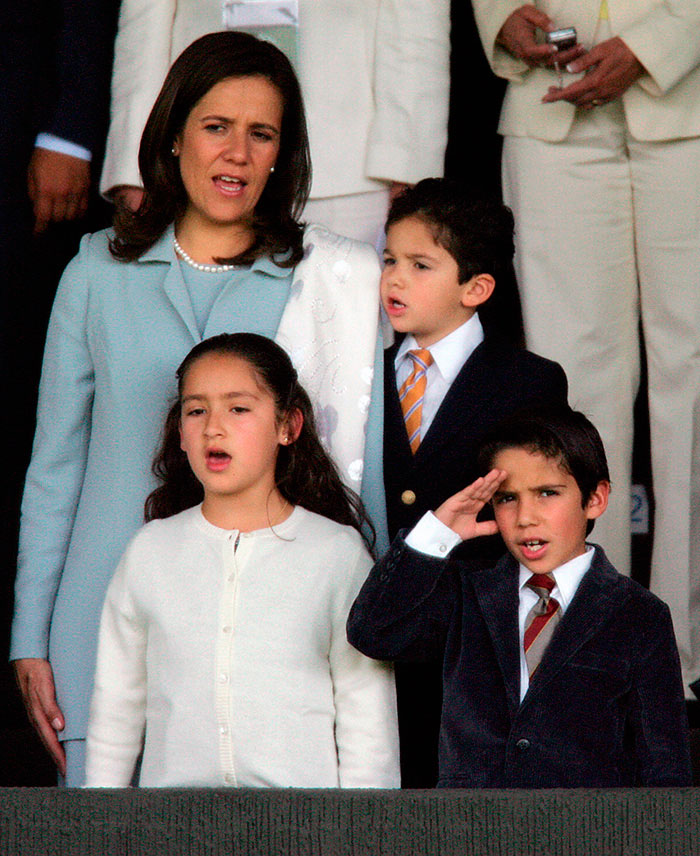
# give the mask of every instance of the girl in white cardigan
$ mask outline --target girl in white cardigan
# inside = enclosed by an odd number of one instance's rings
[[[162,483],[146,502],[147,523],[131,542],[109,586],[102,615],[87,744],[87,786],[128,786],[143,749],[139,783],[149,786],[398,787],[398,746],[393,675],[388,666],[369,660],[349,646],[345,632],[346,615],[373,562],[359,532],[364,516],[358,500],[344,487],[316,435],[310,403],[285,352],[269,339],[253,334],[222,334],[196,345],[178,369],[179,400],[171,409],[154,469]]]

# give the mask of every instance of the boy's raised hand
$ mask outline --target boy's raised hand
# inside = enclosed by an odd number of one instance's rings
[[[476,517],[486,503],[490,501],[495,492],[505,479],[508,474],[503,470],[493,469],[484,477],[480,477],[466,488],[449,498],[434,512],[436,517],[444,524],[450,528],[464,540],[468,540],[476,537],[496,534],[498,530],[495,521],[485,521],[477,522]]]

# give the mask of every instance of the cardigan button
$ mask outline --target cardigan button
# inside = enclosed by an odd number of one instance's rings
[[[416,499],[416,495],[414,491],[409,489],[401,492],[401,500],[403,504],[407,505],[411,505],[415,503]]]
[[[525,751],[529,749],[531,745],[530,741],[528,739],[522,738],[516,742],[516,748],[521,751]]]

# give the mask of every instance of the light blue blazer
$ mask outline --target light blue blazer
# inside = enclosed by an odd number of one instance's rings
[[[213,307],[202,337],[198,331],[187,289],[172,247],[172,228],[135,263],[116,262],[109,253],[107,231],[85,236],[78,255],[67,267],[58,289],[47,336],[34,446],[22,506],[19,565],[10,658],[34,657],[48,658],[54,670],[58,701],[67,723],[61,739],[84,739],[94,670],[98,627],[105,588],[129,539],[142,524],[144,500],[156,484],[150,470],[166,414],[176,394],[175,369],[199,340],[219,333],[241,331],[241,300],[235,287],[224,286]],[[380,546],[386,545],[381,462],[382,398],[382,347],[378,342],[369,418],[362,493],[381,533]],[[261,298],[259,311],[244,308],[247,330],[274,337],[279,317],[271,319],[268,305],[277,288],[289,289],[289,272],[262,258],[252,268]],[[367,245],[357,245],[361,254],[374,252]],[[379,271],[374,258],[366,269]]]

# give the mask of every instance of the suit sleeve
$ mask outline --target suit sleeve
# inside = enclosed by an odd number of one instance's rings
[[[138,164],[138,152],[142,133],[151,109],[166,76],[170,63],[173,23],[177,5],[176,0],[122,0],[115,48],[112,81],[111,116],[100,189],[103,194],[120,185],[141,186]]]
[[[48,330],[42,371],[33,454],[27,475],[22,506],[19,559],[12,636],[11,659],[27,657],[47,658],[49,629],[56,594],[60,581],[83,483],[91,425],[91,416],[94,386],[94,369],[88,341],[87,320],[90,278],[87,259],[90,235],[83,239],[80,254],[67,267],[59,285]]]
[[[632,727],[637,765],[637,785],[649,787],[690,786],[692,782],[687,716],[683,691],[680,664],[669,610],[665,604],[660,604],[660,609],[639,627],[639,646],[643,653],[636,665],[630,721]]]
[[[446,143],[449,100],[450,6],[448,0],[380,0],[376,36],[374,82],[375,112],[368,139],[366,173],[368,177],[388,181],[398,181],[412,184],[425,177],[443,175]]]
[[[60,5],[60,18],[56,44],[56,96],[39,129],[82,146],[92,152],[100,145],[109,94],[109,83],[116,12],[116,0],[64,0]]]
[[[349,642],[360,651],[373,658],[395,661],[427,661],[441,658],[452,613],[458,594],[456,576],[452,563],[444,559],[437,559],[410,549],[399,535],[387,553],[372,569],[350,611],[347,628]]]
[[[494,72],[498,76],[511,81],[520,82],[530,69],[525,62],[513,56],[496,42],[499,33],[503,25],[509,16],[524,4],[521,0],[472,0],[475,19],[486,57]]]
[[[651,95],[662,96],[700,63],[700,4],[695,0],[668,0],[667,2],[655,4],[651,10],[632,25],[621,30],[618,34],[645,68],[649,76],[642,77],[638,83]]]

